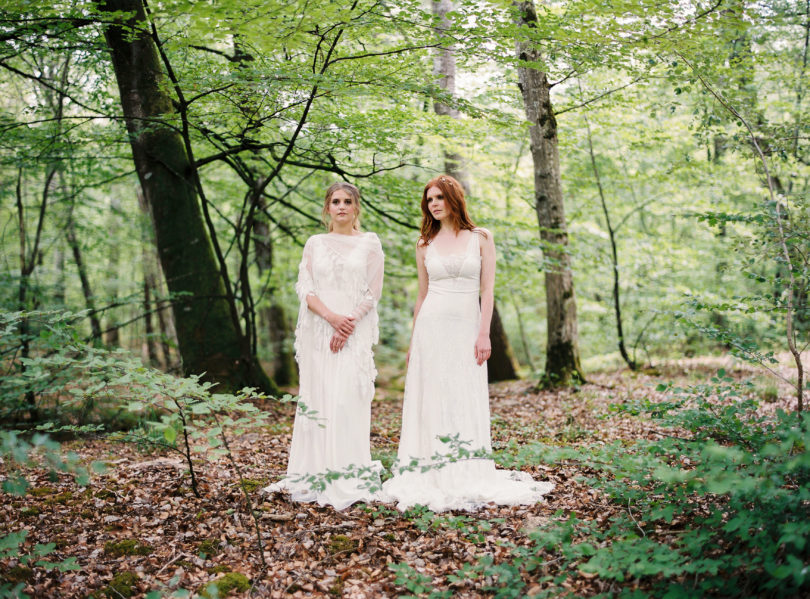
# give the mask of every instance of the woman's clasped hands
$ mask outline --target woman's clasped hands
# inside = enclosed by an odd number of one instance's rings
[[[339,352],[345,345],[349,337],[354,331],[356,323],[356,318],[352,315],[345,315],[332,313],[328,316],[327,320],[334,330],[333,335],[330,340],[330,350],[334,353]]]

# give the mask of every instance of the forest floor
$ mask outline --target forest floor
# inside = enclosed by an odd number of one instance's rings
[[[448,577],[487,554],[497,563],[509,557],[509,545],[529,545],[528,532],[572,512],[580,519],[602,521],[621,508],[583,483],[583,469],[567,463],[523,466],[535,479],[552,481],[556,486],[544,502],[529,506],[485,508],[475,513],[433,514],[418,509],[404,516],[388,505],[356,505],[341,512],[315,505],[291,503],[285,495],[262,496],[259,489],[284,474],[291,434],[292,405],[272,404],[272,424],[229,440],[259,516],[266,566],[259,559],[254,525],[233,468],[225,458],[199,463],[201,499],[191,494],[186,467],[176,454],[156,452],[131,444],[112,443],[104,438],[68,442],[64,445],[87,461],[100,460],[109,466],[104,474],[94,475],[88,487],[79,487],[68,475],[51,476],[43,469],[27,473],[32,487],[24,498],[2,495],[0,535],[23,529],[29,530],[27,544],[55,542],[56,550],[49,560],[75,556],[82,569],[68,572],[13,569],[27,584],[25,591],[35,597],[113,597],[142,595],[154,590],[166,597],[179,587],[197,592],[230,572],[242,573],[250,583],[232,596],[279,597],[391,597],[422,590],[417,582],[406,586],[389,565],[407,563],[437,589],[459,597],[487,596],[479,582]],[[609,406],[631,400],[662,398],[656,387],[661,381],[688,384],[706,381],[722,366],[735,378],[749,378],[769,386],[762,373],[720,358],[685,360],[662,366],[653,374],[632,373],[624,370],[591,374],[589,384],[563,391],[536,391],[527,380],[491,385],[493,449],[538,440],[563,447],[655,438],[665,433],[644,418],[615,413]],[[371,440],[375,457],[387,461],[395,455],[399,434],[401,393],[379,389],[373,408]],[[584,597],[611,590],[609,583],[584,572],[564,583],[567,589]],[[542,591],[541,570],[523,576],[527,595]],[[765,409],[790,408],[791,399],[784,387]],[[134,574],[117,594],[109,584],[127,571]],[[0,575],[9,580],[15,561],[0,559]]]

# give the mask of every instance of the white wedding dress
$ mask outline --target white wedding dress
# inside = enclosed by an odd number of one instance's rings
[[[432,243],[426,247],[425,260],[429,283],[428,292],[415,321],[405,387],[400,444],[392,478],[384,483],[383,491],[402,511],[419,503],[434,511],[478,509],[488,503],[511,505],[535,503],[554,488],[552,483],[534,481],[529,474],[517,471],[496,470],[494,462],[485,456],[491,452],[489,399],[486,364],[477,365],[473,351],[480,327],[480,309],[479,300],[481,261],[479,231],[471,235],[465,251],[459,254],[441,255]]]
[[[305,245],[296,288],[300,305],[295,341],[296,359],[299,365],[300,397],[295,419],[286,477],[265,488],[264,492],[289,491],[293,500],[331,505],[339,511],[358,501],[379,499],[381,463],[370,458],[370,413],[376,373],[371,346],[378,341],[378,320],[376,305],[382,290],[384,257],[379,239],[374,233],[350,235],[331,233],[311,236]],[[306,297],[315,294],[330,310],[340,314],[356,316],[356,327],[341,351],[333,353],[329,346],[334,330],[327,321],[308,309]]]

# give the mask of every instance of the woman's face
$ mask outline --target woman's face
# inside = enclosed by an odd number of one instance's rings
[[[445,199],[440,188],[435,186],[429,188],[426,194],[427,209],[436,220],[440,221],[450,215],[445,206]]]
[[[332,223],[336,225],[339,224],[353,223],[356,215],[356,204],[351,194],[347,190],[341,189],[337,189],[331,196],[329,201],[328,210]]]

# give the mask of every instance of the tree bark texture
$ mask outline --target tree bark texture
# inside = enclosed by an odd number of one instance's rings
[[[527,39],[519,39],[517,43],[519,86],[523,97],[526,116],[530,124],[531,153],[534,165],[535,208],[541,237],[545,244],[544,253],[556,267],[545,271],[547,314],[547,344],[544,382],[550,385],[563,385],[576,380],[584,380],[579,356],[576,305],[570,256],[567,251],[568,241],[560,174],[557,126],[550,97],[550,86],[546,72],[525,65],[526,61],[535,63],[539,61],[539,51]],[[528,29],[536,28],[537,18],[533,1],[517,3],[519,26]]]
[[[488,381],[493,382],[518,379],[517,364],[496,305],[494,305],[490,333],[492,349],[491,358],[487,361]],[[434,75],[440,87],[451,96],[455,94],[456,67],[455,48],[451,42],[439,49],[434,58]],[[445,172],[458,180],[468,197],[470,192],[469,177],[459,154],[445,150]],[[454,9],[452,0],[433,1],[433,15],[440,19],[439,30],[444,31],[451,26],[446,14]],[[434,110],[437,115],[458,119],[459,115],[458,109],[434,100]]]
[[[517,373],[515,357],[504,328],[502,322],[500,315],[496,307],[494,307],[490,330],[490,334],[492,349],[491,356],[487,362],[488,378],[489,382],[494,382],[506,380],[513,380],[519,378]]]
[[[122,11],[126,16],[115,15],[117,22],[105,29],[105,37],[111,54],[137,173],[153,222],[159,257],[169,290],[173,297],[172,303],[180,354],[185,374],[205,374],[205,379],[219,383],[227,390],[250,386],[272,391],[275,387],[256,361],[234,315],[234,299],[228,296],[205,226],[195,187],[194,170],[180,135],[164,121],[174,118],[172,100],[164,90],[164,74],[154,39],[150,36],[142,0],[107,0],[100,3],[102,10],[110,12]]]
[[[439,48],[434,56],[433,74],[440,88],[451,96],[455,94],[456,69],[455,46],[449,42]],[[463,159],[457,152],[445,150],[445,172],[458,180],[467,192],[469,192],[469,178],[463,167]],[[432,7],[434,16],[439,19],[439,32],[445,31],[451,26],[446,14],[454,9],[452,0],[433,0]],[[440,102],[434,101],[434,110],[437,115],[458,119],[459,115],[458,109]]]

